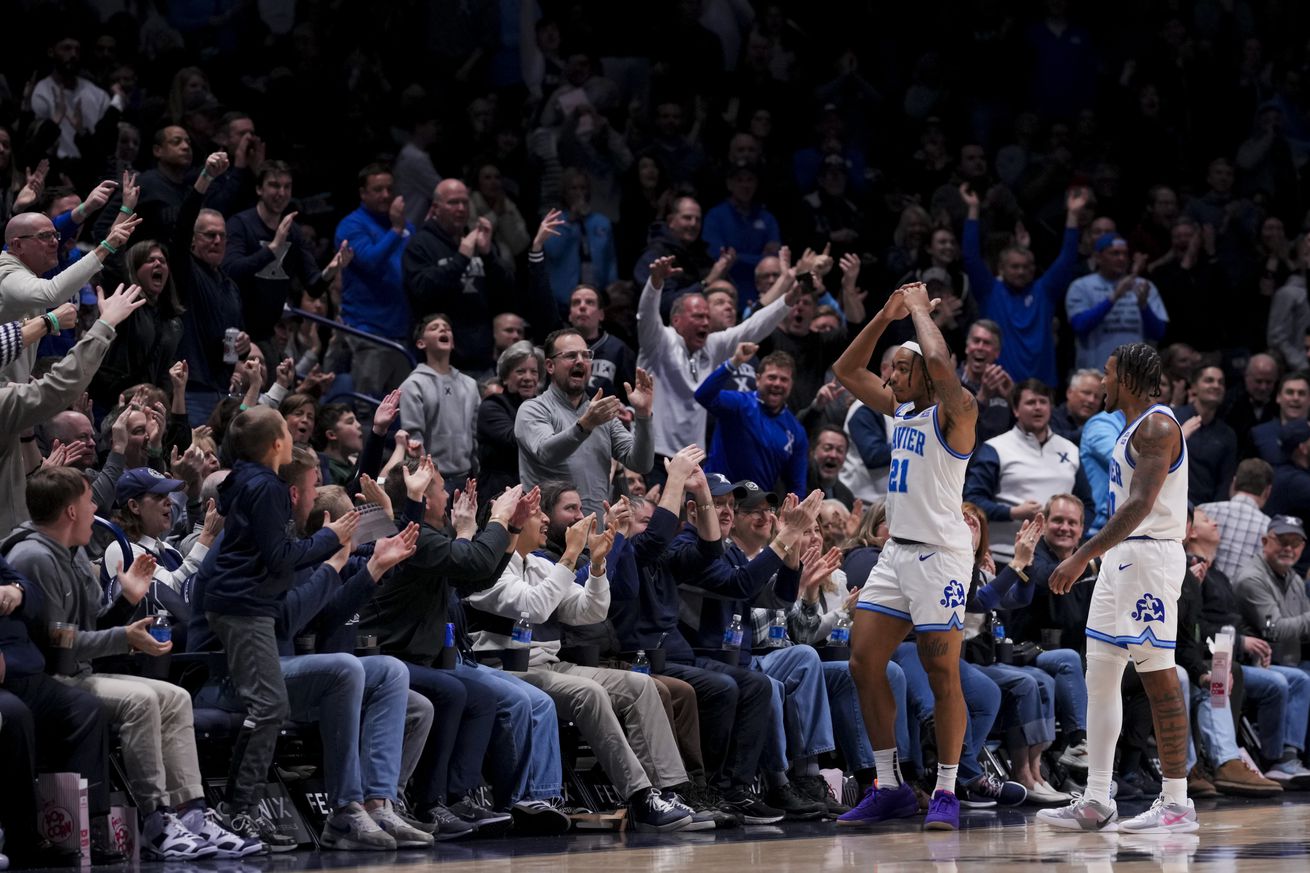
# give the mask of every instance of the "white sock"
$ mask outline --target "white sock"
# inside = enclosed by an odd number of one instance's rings
[[[1168,802],[1183,806],[1187,805],[1187,778],[1175,778],[1163,777],[1162,782],[1163,794]]]
[[[1097,640],[1089,640],[1086,682],[1088,691],[1087,738],[1089,773],[1085,797],[1109,805],[1115,747],[1122,728],[1122,706],[1121,679],[1129,657],[1126,651]]]
[[[955,794],[956,787],[958,764],[952,765],[943,764],[939,763],[937,769],[937,779],[935,791],[947,791]]]
[[[898,788],[900,784],[899,774],[895,762],[896,750],[894,749],[875,750],[874,753],[877,782],[880,789],[892,790]]]

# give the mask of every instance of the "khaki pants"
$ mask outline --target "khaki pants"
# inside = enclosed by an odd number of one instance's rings
[[[167,682],[133,676],[110,674],[87,674],[65,681],[92,694],[101,701],[108,720],[118,727],[127,774],[138,805],[147,815],[159,806],[175,806],[204,796],[197,758],[191,699],[185,689]]]
[[[687,777],[655,680],[647,675],[612,669],[586,667],[559,662],[554,664],[532,668],[520,677],[552,697],[560,714],[573,720],[590,745],[606,774],[625,798],[653,785],[661,788],[686,783]]]
[[[705,769],[701,743],[700,722],[696,696],[693,687],[684,681],[667,676],[654,676],[665,712],[675,736],[685,768],[690,775],[705,779]]]

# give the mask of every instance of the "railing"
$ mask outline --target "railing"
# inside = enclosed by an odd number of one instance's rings
[[[417,366],[418,362],[413,350],[398,342],[377,336],[362,330],[302,309],[287,307],[285,314],[301,318],[372,344],[392,350],[406,357],[412,367]],[[336,395],[376,407],[380,404],[381,398],[353,391]]]

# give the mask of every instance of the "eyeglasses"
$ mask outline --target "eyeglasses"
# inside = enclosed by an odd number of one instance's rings
[[[63,238],[59,232],[51,230],[52,231],[44,231],[33,234],[15,236],[13,240],[34,239],[44,243],[58,242]]]
[[[227,239],[227,234],[222,231],[205,231],[195,234],[205,239],[212,240]]]
[[[552,359],[559,358],[567,361],[590,360],[593,358],[593,350],[582,350],[580,351],[574,351],[558,353],[550,356]]]
[[[776,511],[770,506],[767,505],[751,509],[740,509],[736,510],[736,515],[747,516],[761,516],[767,514],[772,514]]]

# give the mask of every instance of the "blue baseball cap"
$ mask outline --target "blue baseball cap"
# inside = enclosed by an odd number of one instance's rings
[[[1102,235],[1094,242],[1093,247],[1095,253],[1100,253],[1120,243],[1127,247],[1127,242],[1123,237],[1114,232],[1109,232]]]
[[[1310,423],[1303,419],[1295,419],[1280,426],[1279,443],[1283,452],[1289,455],[1301,445],[1310,439]]]
[[[706,478],[709,484],[712,497],[718,497],[732,494],[735,498],[740,499],[746,496],[747,492],[744,488],[739,487],[740,483],[735,484],[731,482],[723,475],[719,473],[707,473]]]
[[[135,499],[147,494],[167,494],[184,489],[186,485],[183,481],[169,478],[150,467],[139,467],[127,471],[121,476],[116,485],[115,500],[117,506],[122,507],[131,499]]]

